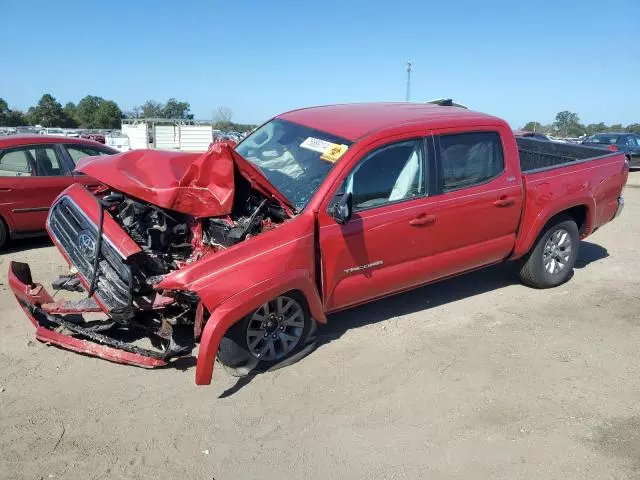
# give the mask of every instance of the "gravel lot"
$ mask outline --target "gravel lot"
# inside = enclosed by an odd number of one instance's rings
[[[624,215],[583,242],[574,278],[554,290],[538,291],[521,286],[510,266],[494,267],[329,317],[319,349],[295,365],[238,382],[218,366],[211,387],[195,387],[193,367],[186,361],[178,368],[149,371],[74,354],[35,342],[33,328],[10,295],[5,274],[10,259],[29,260],[36,279],[47,282],[65,270],[61,256],[45,239],[18,243],[0,257],[0,478],[15,479],[235,479],[326,478],[371,479],[472,479],[557,478],[569,479],[640,478],[640,195],[640,174],[633,172],[625,192],[627,204]]]

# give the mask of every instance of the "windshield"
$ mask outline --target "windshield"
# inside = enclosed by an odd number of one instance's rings
[[[344,153],[351,142],[336,136],[281,119],[274,119],[258,129],[236,146],[235,150],[248,161],[258,168],[269,181],[274,186],[294,205],[298,211],[304,208],[328,174],[337,158],[329,156],[324,152],[329,148],[341,147],[340,153]]]

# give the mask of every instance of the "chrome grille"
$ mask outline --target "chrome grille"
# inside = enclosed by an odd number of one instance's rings
[[[95,243],[97,236],[97,227],[88,219],[71,199],[63,196],[50,210],[48,221],[49,229],[70,260],[87,282],[91,281],[93,269],[94,256],[83,249],[79,241],[80,235],[87,236]],[[101,248],[101,259],[99,263],[96,285],[96,295],[109,310],[121,311],[131,305],[131,291],[130,287],[132,274],[130,268],[103,235],[103,240]]]

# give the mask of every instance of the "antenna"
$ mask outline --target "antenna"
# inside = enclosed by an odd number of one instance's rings
[[[410,96],[411,78],[412,64],[411,62],[407,62],[407,70],[406,68],[407,74],[406,97],[406,101],[409,102],[410,100]]]

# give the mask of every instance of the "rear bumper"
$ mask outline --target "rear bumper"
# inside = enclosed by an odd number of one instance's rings
[[[55,345],[65,349],[105,359],[113,362],[149,368],[159,367],[168,364],[167,360],[156,352],[142,349],[81,327],[65,319],[65,314],[88,312],[97,310],[97,305],[91,302],[77,303],[77,309],[70,308],[68,302],[54,302],[51,296],[41,284],[33,282],[28,264],[16,262],[10,262],[8,277],[10,287],[24,312],[36,328],[36,338],[45,343]],[[59,316],[49,312],[65,312]],[[71,333],[60,333],[61,329]]]
[[[621,214],[624,208],[624,199],[623,197],[619,197],[618,200],[618,206],[613,218],[615,219],[616,218]]]

